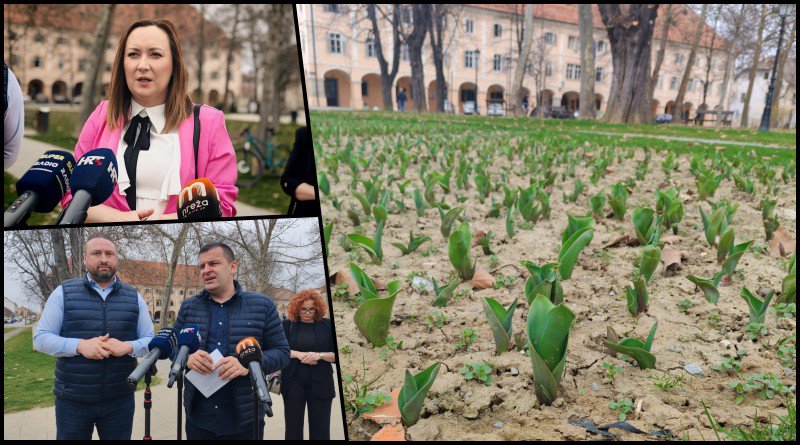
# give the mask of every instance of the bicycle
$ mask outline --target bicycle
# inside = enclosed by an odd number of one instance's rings
[[[243,144],[235,149],[238,175],[236,186],[241,188],[254,186],[263,175],[277,176],[281,173],[281,169],[286,165],[287,159],[285,154],[289,153],[289,149],[285,146],[275,145],[271,142],[259,140],[250,133],[249,125],[240,133],[239,137],[245,137]],[[276,132],[274,128],[267,130],[274,136]]]

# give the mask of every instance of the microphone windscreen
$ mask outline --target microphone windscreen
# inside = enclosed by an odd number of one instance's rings
[[[192,220],[222,218],[222,211],[219,195],[217,190],[213,183],[207,178],[199,178],[188,183],[179,193],[177,213],[179,220]]]
[[[178,334],[177,330],[173,328],[167,327],[158,331],[148,345],[148,351],[158,347],[161,351],[159,359],[168,359],[172,353],[172,350],[176,347]]]
[[[68,152],[60,150],[51,150],[44,153],[18,181],[16,187],[18,195],[31,191],[36,193],[38,198],[34,212],[47,213],[52,211],[70,188],[70,180],[75,164],[74,156]]]
[[[191,354],[197,351],[199,347],[201,338],[199,330],[199,326],[195,325],[187,325],[179,332],[178,337],[178,347],[188,346]]]
[[[240,362],[243,366],[247,366],[248,363],[255,361],[261,364],[262,358],[262,351],[258,342],[254,337],[247,337],[239,342],[235,348],[235,352]]]
[[[83,190],[89,193],[92,197],[92,206],[98,205],[103,203],[110,197],[117,183],[117,168],[116,157],[113,151],[107,148],[98,148],[87,152],[78,160],[75,169],[71,182],[70,189],[73,195],[79,190]]]

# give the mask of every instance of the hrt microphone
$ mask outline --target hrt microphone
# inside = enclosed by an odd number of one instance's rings
[[[248,368],[252,386],[259,401],[263,407],[268,417],[272,417],[272,403],[271,399],[261,366],[263,354],[258,341],[252,337],[247,337],[239,342],[235,348],[235,352],[240,363]]]
[[[143,359],[136,368],[129,376],[127,380],[130,386],[134,388],[150,369],[157,360],[162,359],[168,359],[177,343],[177,331],[173,328],[166,327],[160,330],[148,344],[149,353]]]
[[[198,325],[188,325],[179,332],[177,339],[177,344],[180,349],[176,358],[171,367],[167,387],[171,388],[177,378],[186,366],[189,355],[197,351],[199,347],[201,338]]]
[[[31,212],[48,213],[53,210],[66,193],[70,186],[69,182],[75,165],[75,159],[71,153],[60,150],[51,150],[44,153],[16,183],[18,197],[4,213],[4,228],[13,227],[24,223],[29,217]]]
[[[72,196],[72,200],[57,220],[57,224],[80,224],[85,221],[88,208],[104,203],[111,195],[117,184],[117,168],[116,157],[113,151],[107,148],[97,148],[86,153],[78,160],[71,180],[70,189]]]
[[[180,192],[178,196],[178,202],[177,215],[179,220],[217,219],[222,217],[222,212],[219,195],[217,190],[213,183],[207,178],[199,178],[188,183]]]

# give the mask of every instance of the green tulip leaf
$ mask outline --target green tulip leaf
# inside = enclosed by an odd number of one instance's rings
[[[400,411],[403,425],[407,427],[412,426],[418,422],[425,399],[438,374],[440,367],[440,363],[436,363],[416,375],[412,375],[407,369],[405,375],[404,384],[400,391],[398,399],[398,407]]]

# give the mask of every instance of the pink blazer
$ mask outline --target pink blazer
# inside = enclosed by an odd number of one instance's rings
[[[236,210],[233,204],[238,194],[238,189],[235,185],[237,178],[237,170],[235,153],[225,125],[224,116],[221,111],[207,105],[202,105],[200,113],[201,130],[198,151],[198,178],[208,178],[215,186],[219,193],[223,217],[232,217],[236,215]],[[115,154],[121,137],[120,125],[113,131],[105,124],[107,101],[102,101],[87,120],[75,148],[75,156],[76,160],[88,151],[98,148],[110,148]],[[195,179],[195,168],[193,143],[194,123],[194,116],[190,115],[178,128],[181,154],[180,176],[182,186]],[[125,198],[120,194],[117,186],[111,196],[103,204],[122,211],[131,211]],[[177,195],[170,195],[165,212],[174,214],[177,210]],[[66,208],[73,196],[68,192],[61,201],[61,207]]]

